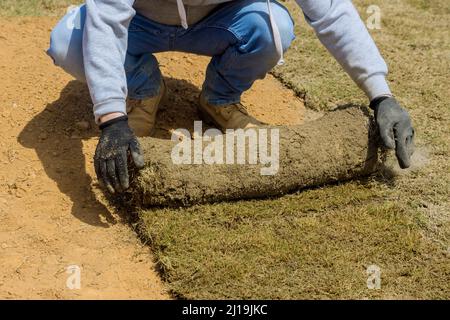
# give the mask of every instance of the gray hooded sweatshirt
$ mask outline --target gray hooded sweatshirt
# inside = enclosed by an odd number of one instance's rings
[[[113,112],[119,112],[126,113],[127,84],[124,65],[127,50],[128,30],[129,25],[136,12],[153,20],[163,24],[188,26],[197,22],[210,13],[218,4],[233,0],[86,0],[87,13],[83,41],[83,53],[86,77],[94,105],[94,114],[97,120],[103,115]],[[356,83],[366,94],[370,100],[382,95],[392,94],[386,81],[387,67],[358,13],[350,0],[295,0],[303,11],[307,21],[314,29],[319,39]],[[282,56],[276,24],[271,19],[276,47],[282,61]]]

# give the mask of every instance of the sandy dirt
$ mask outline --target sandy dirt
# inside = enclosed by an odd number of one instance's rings
[[[98,139],[98,131],[92,119],[91,104],[87,88],[53,65],[45,53],[49,40],[49,34],[56,20],[47,18],[1,19],[0,24],[0,238],[0,298],[87,299],[112,298],[170,299],[158,275],[149,249],[139,241],[131,227],[127,216],[115,212],[107,205],[94,177],[92,156]],[[192,128],[194,119],[199,119],[195,107],[198,93],[208,59],[179,53],[158,55],[169,89],[169,99],[161,109],[158,118],[158,137],[167,139],[174,128]],[[299,124],[306,117],[302,102],[269,75],[264,81],[260,81],[244,98],[250,112],[263,121],[273,124]],[[69,275],[66,270],[71,264],[81,267],[81,289],[70,289],[65,285]]]

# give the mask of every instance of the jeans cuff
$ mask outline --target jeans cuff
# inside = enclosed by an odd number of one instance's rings
[[[203,95],[208,104],[219,107],[233,104],[240,103],[241,99],[241,95],[236,96],[232,97],[222,97],[224,96],[219,97],[215,97],[215,95],[207,93],[207,90],[203,89]]]
[[[151,88],[143,90],[139,90],[139,93],[134,93],[129,91],[128,96],[128,98],[136,100],[142,100],[154,97],[160,94],[162,87],[161,83],[158,87]]]

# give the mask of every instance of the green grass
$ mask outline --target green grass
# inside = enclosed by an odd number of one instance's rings
[[[74,5],[83,2],[79,0],[0,0],[0,16],[37,16],[58,15],[62,15],[67,9],[70,5]]]
[[[140,212],[140,232],[152,247],[164,278],[174,294],[188,298],[305,298],[309,299],[324,298],[391,298],[450,299],[449,237],[450,233],[450,109],[448,103],[450,99],[450,18],[448,1],[376,1],[382,11],[382,29],[371,31],[390,67],[390,84],[399,101],[410,110],[417,133],[418,152],[428,156],[427,166],[397,177],[392,181],[377,176],[367,182],[355,181],[336,186],[325,187],[276,199],[198,206],[187,209],[159,209]],[[354,103],[367,103],[364,96],[321,45],[292,2],[287,2],[295,20],[299,22],[296,28],[297,39],[287,54],[287,64],[276,69],[273,74],[303,97],[309,107],[327,111],[337,104]],[[373,263],[381,268],[381,290],[368,290],[366,268]],[[354,1],[363,17],[368,18],[365,9],[373,1]]]
[[[193,207],[188,209],[172,210],[165,209],[142,212],[141,216],[145,233],[156,254],[164,277],[174,292],[184,297],[198,299],[246,299],[385,298],[448,298],[448,282],[449,272],[448,261],[439,246],[423,236],[422,232],[426,223],[418,212],[413,213],[394,201],[384,201],[383,196],[387,192],[380,192],[375,185],[367,186],[350,184],[309,191],[275,200],[250,201]],[[382,279],[381,290],[368,290],[366,268],[373,264],[380,266]]]
[[[176,296],[187,298],[305,298],[309,299],[326,298],[385,298],[450,299],[450,284],[449,238],[450,234],[450,106],[450,3],[446,0],[429,1],[423,0],[359,0],[354,2],[364,17],[367,5],[378,4],[382,11],[382,29],[371,31],[389,65],[391,87],[401,103],[410,110],[416,129],[419,152],[428,156],[427,164],[419,170],[409,172],[390,180],[382,176],[314,189],[276,199],[197,206],[186,209],[156,209],[139,212],[138,231],[153,250],[163,278]],[[303,19],[299,10],[289,1],[294,19],[299,22],[296,28],[297,39],[287,54],[287,64],[274,70],[274,75],[304,98],[308,106],[315,109],[326,110],[343,103],[367,103],[364,96],[321,45]],[[0,1],[0,15],[62,15],[68,1],[23,1]],[[367,267],[373,263],[381,268],[381,290],[367,289]]]

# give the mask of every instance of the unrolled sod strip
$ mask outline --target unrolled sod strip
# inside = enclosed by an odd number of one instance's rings
[[[146,156],[146,167],[135,174],[132,180],[131,194],[134,205],[141,207],[162,206],[187,206],[195,204],[242,199],[278,196],[308,187],[321,185],[368,175],[377,170],[379,162],[378,137],[373,120],[366,108],[348,107],[328,113],[319,119],[298,126],[265,128],[268,138],[268,156],[276,139],[270,140],[273,130],[279,130],[279,167],[277,171],[274,162],[261,164],[259,159],[257,164],[248,164],[249,142],[244,144],[246,148],[247,164],[173,164],[180,160],[171,156],[179,145],[176,141],[147,138],[141,139],[141,144]],[[237,139],[233,144],[236,159],[238,145]],[[231,150],[224,140],[224,153]],[[190,159],[194,160],[194,145]],[[261,155],[264,150],[259,149],[257,155]],[[208,143],[203,143],[203,148],[207,148]],[[220,146],[216,140],[214,147]],[[265,171],[271,175],[261,175]],[[256,131],[260,137],[261,132]]]

